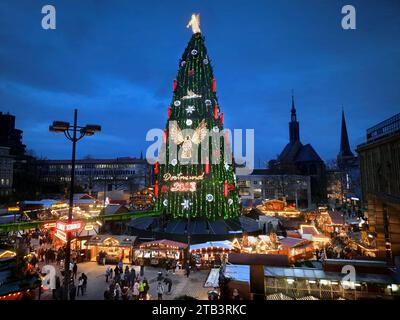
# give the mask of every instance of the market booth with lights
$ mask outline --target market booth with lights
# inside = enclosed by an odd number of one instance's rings
[[[212,268],[219,267],[228,257],[229,253],[234,252],[239,252],[240,250],[238,247],[234,246],[232,242],[228,240],[223,241],[209,241],[209,242],[192,245],[190,248],[191,257],[197,268]]]
[[[124,263],[132,263],[134,254],[134,246],[136,242],[137,237],[133,236],[121,235],[95,235],[87,242],[87,246],[90,251],[91,261],[96,261],[101,264],[103,263],[103,259],[105,259],[105,263],[110,264],[114,264],[120,261]]]
[[[162,240],[158,240],[147,242],[140,244],[139,248],[135,250],[134,257],[135,264],[140,264],[158,266],[164,266],[168,264],[171,266],[179,265],[183,264],[184,255],[184,251],[187,247],[187,244],[179,242],[164,239]]]
[[[23,277],[15,276],[18,272],[16,266],[17,260],[15,252],[8,250],[4,250],[0,249],[0,301],[7,300],[17,300],[34,299],[36,294],[37,289],[41,284],[41,280],[38,274],[36,274],[32,268],[25,268],[20,272],[24,272]]]

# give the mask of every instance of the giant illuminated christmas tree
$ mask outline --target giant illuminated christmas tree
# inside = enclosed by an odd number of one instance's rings
[[[155,179],[154,193],[156,209],[173,218],[203,218],[211,220],[238,218],[240,214],[238,191],[235,185],[235,177],[233,165],[227,159],[231,158],[231,152],[228,143],[224,143],[228,138],[223,129],[223,114],[220,110],[216,93],[216,85],[211,64],[200,28],[200,19],[198,15],[193,15],[188,25],[192,27],[193,34],[180,60],[177,78],[173,82],[173,97],[172,102],[168,109],[168,119],[164,134],[164,144],[158,160],[154,167]],[[169,148],[173,143],[176,147],[177,153],[171,152]],[[192,160],[194,157],[198,159],[197,164]]]

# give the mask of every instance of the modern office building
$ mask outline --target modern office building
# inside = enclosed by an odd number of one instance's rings
[[[239,194],[242,200],[247,199],[253,200],[257,204],[257,200],[276,199],[283,199],[288,203],[295,204],[300,208],[308,208],[311,204],[311,185],[310,176],[298,175],[279,175],[271,173],[269,169],[254,169],[251,175],[237,175],[237,183],[239,190]]]
[[[76,184],[82,187],[85,191],[92,192],[120,190],[134,192],[142,189],[152,184],[152,168],[145,159],[131,158],[117,158],[115,159],[87,159],[77,160],[75,166]],[[42,184],[59,184],[68,186],[70,182],[71,164],[71,160],[37,160],[39,178]]]
[[[400,255],[400,113],[372,127],[367,130],[367,141],[363,144],[359,145],[357,150],[359,157],[363,198],[368,207],[368,220],[370,231],[376,233],[376,238],[378,253],[379,256],[391,259],[395,256]]]

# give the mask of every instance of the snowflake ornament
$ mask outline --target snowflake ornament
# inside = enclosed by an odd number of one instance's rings
[[[191,200],[186,199],[185,198],[181,204],[183,208],[183,209],[187,210],[191,208],[190,207],[192,204],[193,203],[189,201]]]
[[[171,165],[176,166],[178,162],[177,159],[172,159],[171,161]]]
[[[225,161],[224,163],[224,167],[227,172],[230,168],[229,164]]]
[[[206,195],[206,199],[208,202],[212,202],[214,200],[214,196],[212,194],[208,194]]]
[[[174,105],[177,106],[177,107],[181,105],[181,101],[178,100],[174,102]]]
[[[191,119],[187,119],[186,122],[186,124],[187,126],[191,126],[193,122],[192,121]]]
[[[203,63],[206,65],[208,65],[209,61],[207,58],[203,60]]]
[[[212,130],[214,131],[212,132],[218,133],[219,132],[219,128],[216,126],[214,126]]]
[[[166,198],[163,202],[163,204],[166,208],[168,205],[168,201]]]
[[[191,52],[191,54],[195,56],[196,54],[197,56],[198,51],[195,49],[194,48]]]
[[[211,100],[208,99],[206,100],[205,101],[206,106],[211,106],[212,104]]]
[[[188,114],[192,114],[195,110],[195,106],[191,105],[192,106],[189,106],[185,109]]]

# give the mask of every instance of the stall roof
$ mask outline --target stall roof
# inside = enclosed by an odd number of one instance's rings
[[[92,237],[87,243],[89,245],[98,245],[102,244],[105,240],[110,239],[118,240],[119,246],[133,246],[136,241],[137,237],[136,236],[120,235],[112,235],[104,234],[102,235],[97,235]]]
[[[299,279],[316,280],[323,280],[340,282],[343,278],[343,274],[334,272],[326,272],[320,269],[304,268],[282,267],[264,267],[264,274],[266,277]],[[233,280],[250,283],[250,266],[246,265],[226,264],[224,272],[224,276]],[[363,282],[379,284],[383,284],[385,285],[394,283],[393,277],[387,275],[375,274],[356,274],[356,282]]]
[[[286,237],[279,240],[279,241],[282,247],[284,247],[293,248],[297,246],[306,244],[308,241],[304,239],[300,238]]]
[[[187,246],[187,244],[180,242],[164,239],[162,240],[158,240],[142,243],[140,246],[141,249],[146,247],[147,246],[156,246],[160,245],[172,247],[176,247],[180,249],[185,249]]]
[[[190,250],[191,251],[205,249],[213,248],[232,249],[230,250],[234,249],[234,247],[230,241],[226,240],[222,241],[211,241],[204,243],[197,244],[191,245]]]
[[[243,282],[250,282],[250,266],[248,265],[244,265],[226,264],[224,272],[224,276],[233,280]]]
[[[328,215],[330,216],[332,223],[332,225],[344,225],[345,223],[345,219],[342,212],[340,211],[328,211]]]
[[[139,218],[134,218],[130,220],[127,224],[127,226],[131,227],[145,230],[149,228],[149,226],[153,223],[156,218],[152,217],[143,217]]]
[[[63,202],[60,200],[47,199],[43,199],[39,201],[23,201],[23,205],[43,205],[43,208],[47,209],[53,205],[57,203]]]
[[[264,267],[265,276],[269,277],[284,278],[292,278],[314,280],[321,280],[338,281],[338,282],[343,280],[343,274],[339,272],[326,272],[320,269],[306,268],[293,268],[271,267]],[[376,274],[363,274],[357,273],[356,278],[356,282],[363,282],[381,284],[392,284],[394,279],[390,275]]]
[[[110,204],[105,208],[104,213],[106,215],[112,215],[118,213],[124,213],[129,212],[128,208],[123,205],[115,204]]]
[[[311,225],[301,225],[300,228],[302,234],[310,234],[314,236],[316,235],[320,235],[320,234],[316,228],[315,226]]]
[[[259,254],[237,253],[231,253],[228,258],[229,262],[233,264],[253,265],[274,266],[285,267],[289,267],[289,260],[287,254]]]

